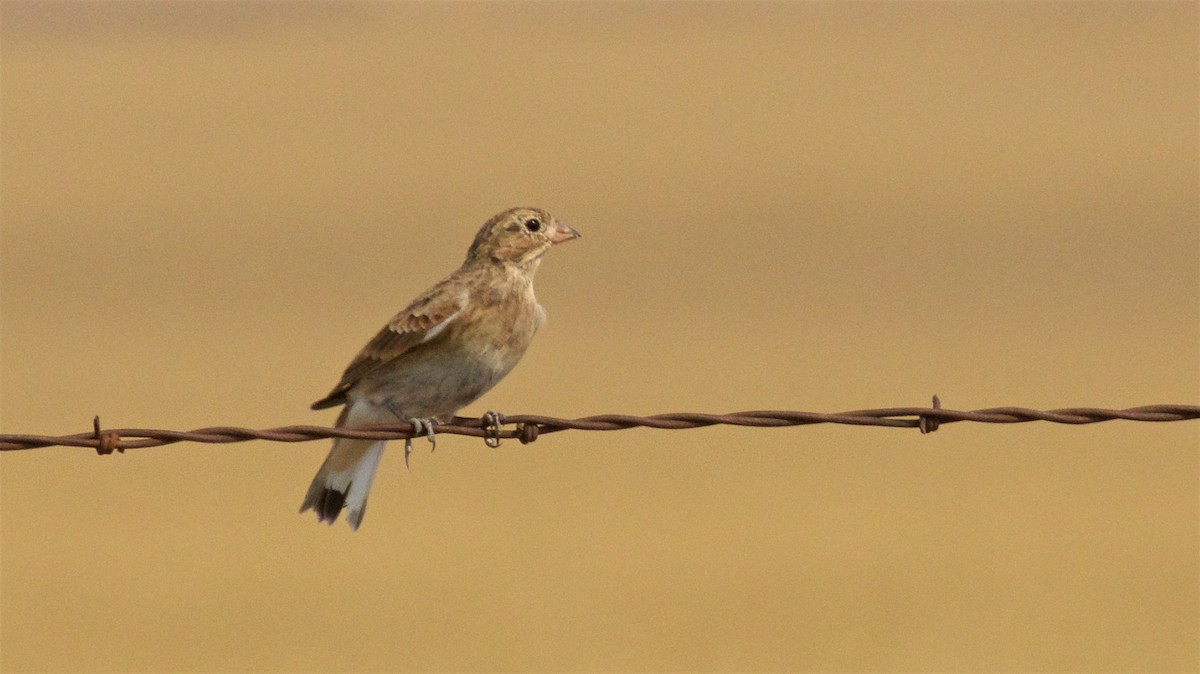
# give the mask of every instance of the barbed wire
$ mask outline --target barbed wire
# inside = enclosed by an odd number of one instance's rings
[[[749,427],[785,427],[828,423],[848,425],[919,429],[921,433],[935,432],[940,424],[968,421],[982,423],[1005,424],[1045,421],[1050,423],[1080,425],[1116,420],[1162,422],[1200,419],[1200,405],[1160,404],[1123,409],[1079,408],[1040,410],[1021,407],[998,407],[967,411],[943,409],[936,395],[930,408],[908,407],[858,410],[836,413],[765,410],[718,414],[684,412],[646,416],[607,414],[570,419],[538,415],[503,415],[491,413],[479,418],[457,417],[436,427],[437,433],[481,437],[491,447],[499,446],[501,439],[516,439],[527,445],[543,434],[568,430],[609,431],[642,428],[677,430],[722,425]],[[260,440],[279,442],[299,442],[335,438],[386,440],[413,438],[414,426],[408,422],[357,428],[296,425],[261,430],[223,426],[183,431],[132,428],[102,429],[98,417],[94,419],[92,432],[58,436],[19,434],[0,434],[0,451],[15,451],[57,446],[94,448],[101,455],[128,449],[155,447],[181,442],[226,443]]]

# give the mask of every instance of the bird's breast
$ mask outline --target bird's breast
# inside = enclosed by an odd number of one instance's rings
[[[496,301],[481,303],[465,316],[466,320],[458,321],[459,341],[463,346],[492,354],[502,359],[519,359],[529,345],[544,319],[544,310],[532,299],[508,296]]]

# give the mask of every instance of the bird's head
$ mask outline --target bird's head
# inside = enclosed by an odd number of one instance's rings
[[[535,269],[541,258],[551,246],[580,237],[580,232],[558,221],[541,208],[518,207],[506,210],[492,217],[479,231],[468,252],[467,261],[491,261],[504,264],[510,264],[531,270]]]

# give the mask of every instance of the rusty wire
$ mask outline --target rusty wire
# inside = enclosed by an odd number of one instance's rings
[[[437,433],[481,437],[490,446],[498,446],[501,439],[518,439],[523,445],[535,441],[539,435],[567,430],[612,431],[641,427],[674,430],[724,425],[751,427],[786,427],[824,423],[918,429],[925,434],[936,430],[940,424],[964,421],[1005,424],[1044,421],[1053,423],[1079,425],[1115,420],[1158,422],[1200,419],[1200,405],[1160,404],[1123,409],[1071,408],[1040,410],[1018,407],[1000,407],[966,411],[943,409],[936,395],[931,406],[858,410],[836,413],[765,410],[720,414],[676,413],[647,416],[608,414],[572,419],[535,415],[496,415],[480,418],[454,417],[451,422],[437,425]],[[0,452],[59,446],[94,448],[99,454],[185,442],[224,443],[263,440],[278,442],[300,442],[332,438],[386,440],[412,438],[413,428],[408,422],[351,429],[298,425],[259,430],[235,427],[212,427],[186,431],[132,428],[102,429],[97,416],[92,432],[61,436],[0,434]]]

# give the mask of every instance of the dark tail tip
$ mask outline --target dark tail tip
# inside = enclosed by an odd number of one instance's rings
[[[322,488],[318,493],[307,498],[300,511],[303,512],[311,508],[315,511],[319,522],[331,524],[335,522],[344,506],[346,493],[328,488]]]

